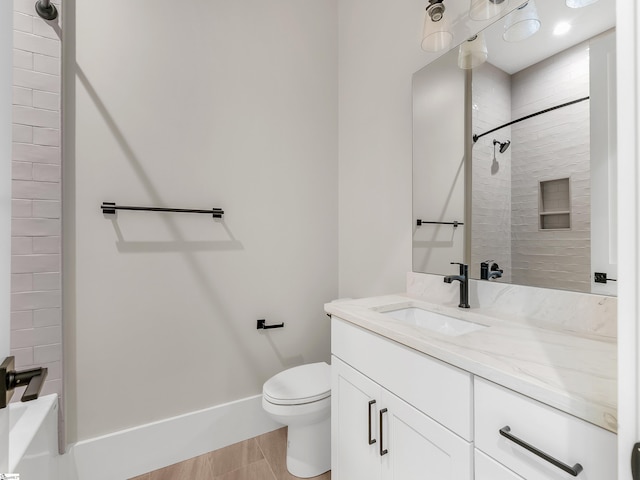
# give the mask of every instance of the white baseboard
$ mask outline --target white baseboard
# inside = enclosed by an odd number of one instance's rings
[[[80,442],[71,446],[66,454],[60,457],[60,477],[69,480],[125,480],[262,434],[283,427],[271,419],[262,409],[260,395],[221,405]]]

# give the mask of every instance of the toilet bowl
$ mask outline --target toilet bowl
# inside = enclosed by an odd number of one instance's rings
[[[286,469],[293,475],[304,479],[317,476],[331,469],[330,438],[331,376],[328,363],[321,362],[294,367],[277,374],[264,383],[262,404],[265,411],[276,421],[288,426]]]

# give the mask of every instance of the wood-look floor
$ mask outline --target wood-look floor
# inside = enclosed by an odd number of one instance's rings
[[[286,465],[286,440],[287,428],[280,429],[170,466],[138,476],[131,480],[295,480],[298,479],[287,472]],[[331,471],[313,478],[315,480],[331,480]]]

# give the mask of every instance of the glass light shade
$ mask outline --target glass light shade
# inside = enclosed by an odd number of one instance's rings
[[[488,56],[488,52],[483,33],[481,32],[474,38],[469,40],[460,45],[458,57],[458,66],[462,69],[471,69],[477,67],[486,61]]]
[[[437,52],[449,48],[453,39],[453,35],[450,28],[450,23],[448,19],[449,15],[445,14],[440,20],[436,22],[432,21],[428,13],[425,16],[422,41],[421,46],[422,49],[429,52]]]
[[[587,6],[597,2],[599,0],[566,0],[566,5],[571,8],[579,8]]]
[[[540,29],[541,23],[537,13],[537,9],[534,0],[529,0],[526,4],[520,7],[507,16],[503,35],[503,39],[508,42],[520,42],[532,36]]]
[[[509,0],[471,0],[469,15],[472,20],[482,21],[490,19],[502,13],[508,5]]]

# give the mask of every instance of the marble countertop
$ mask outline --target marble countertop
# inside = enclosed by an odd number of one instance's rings
[[[407,293],[336,302],[325,304],[325,312],[416,350],[508,388],[615,433],[617,429],[617,346],[614,339],[538,327],[519,322],[501,320],[489,315],[483,308],[462,309],[428,302]],[[457,336],[448,336],[407,324],[381,312],[413,306],[491,327]]]

